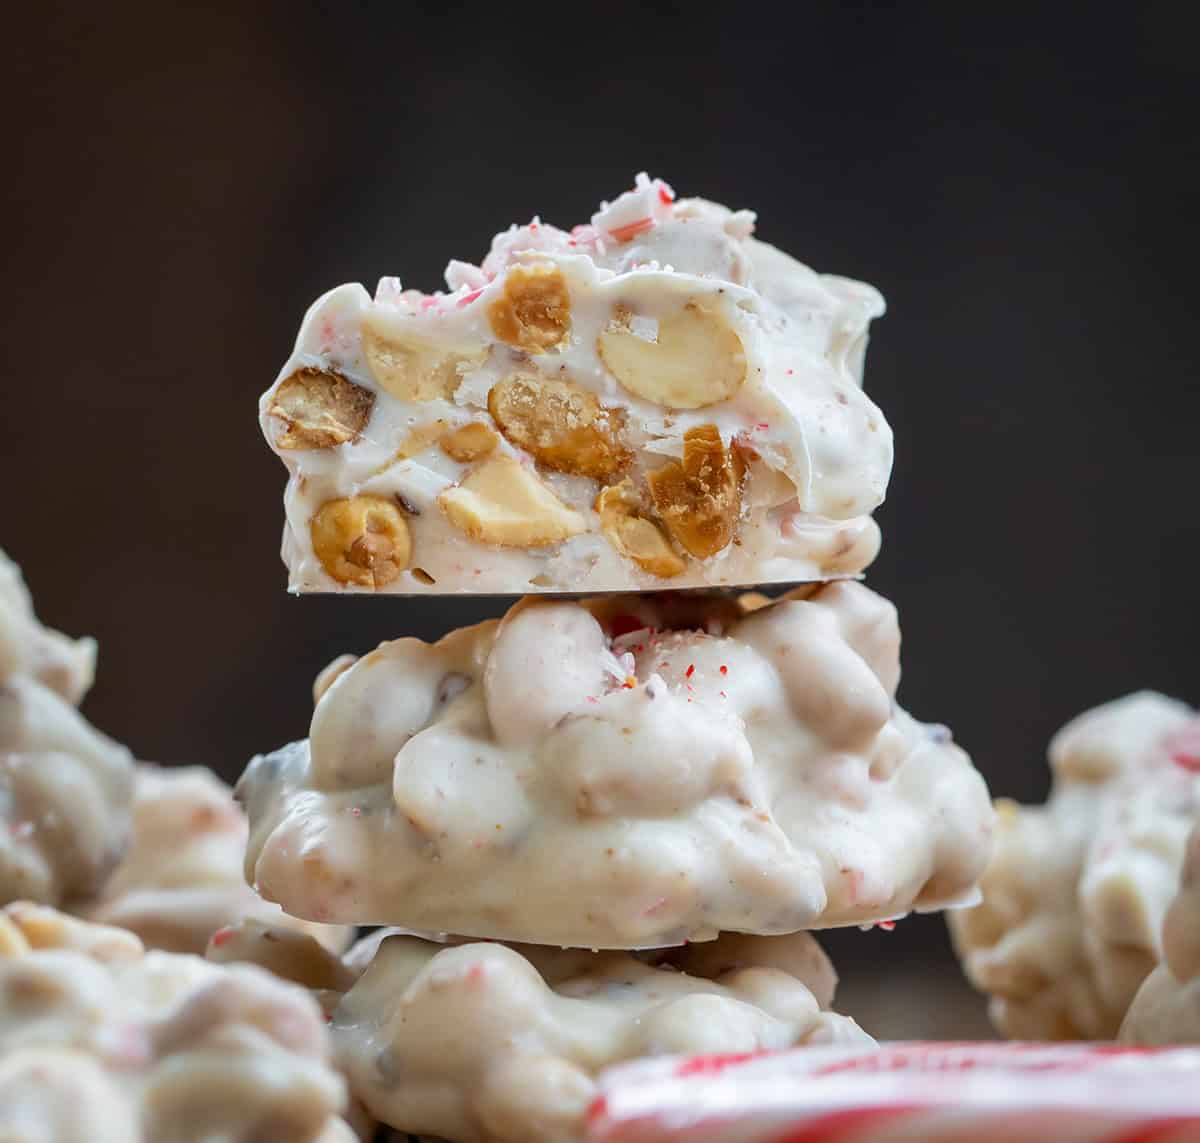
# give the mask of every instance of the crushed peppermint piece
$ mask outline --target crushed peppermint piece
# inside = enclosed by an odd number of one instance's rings
[[[653,228],[656,224],[654,219],[650,217],[643,217],[622,225],[609,229],[608,233],[618,242],[625,242]]]
[[[1200,773],[1200,719],[1196,719],[1170,733],[1163,739],[1163,745],[1172,762],[1189,772]]]
[[[685,673],[685,677],[690,679],[694,675],[695,669],[694,663],[689,665]]]

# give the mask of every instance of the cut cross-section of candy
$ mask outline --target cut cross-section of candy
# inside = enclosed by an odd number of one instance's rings
[[[892,432],[860,384],[867,329],[884,304],[872,287],[816,272],[754,237],[754,215],[697,199],[677,200],[665,183],[639,174],[633,187],[569,232],[539,221],[500,233],[479,265],[450,261],[444,292],[423,293],[383,278],[374,297],[359,285],[340,286],[318,300],[305,318],[291,357],[259,406],[263,433],[288,470],[283,553],[295,591],[510,594],[633,591],[824,581],[860,575],[877,553],[880,534],[870,515],[884,498],[892,461]],[[359,504],[365,497],[400,506],[408,536],[406,558],[370,539],[348,552],[346,529],[357,519],[330,518],[328,504]]]

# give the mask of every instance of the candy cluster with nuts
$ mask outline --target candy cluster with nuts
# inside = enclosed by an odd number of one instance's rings
[[[870,514],[884,496],[892,458],[891,429],[860,386],[868,323],[884,311],[882,299],[870,286],[815,272],[753,237],[753,215],[696,199],[677,201],[668,185],[640,174],[634,187],[570,232],[537,222],[499,234],[480,266],[450,262],[445,293],[425,295],[384,278],[373,297],[357,284],[339,287],[318,300],[305,318],[293,353],[260,405],[265,438],[289,469],[284,552],[294,590],[416,593],[606,591],[796,582],[856,575],[874,558],[880,541]]]

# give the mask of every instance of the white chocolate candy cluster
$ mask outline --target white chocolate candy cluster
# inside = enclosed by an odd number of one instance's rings
[[[1159,930],[1177,884],[1188,830],[1200,809],[1200,754],[1197,715],[1182,703],[1144,691],[1087,711],[1058,732],[1048,750],[1055,783],[1046,805],[1030,807],[1000,802],[995,855],[981,881],[983,904],[947,917],[971,982],[990,995],[992,1020],[1003,1034],[1020,1039],[1103,1039],[1115,1036],[1135,992],[1163,955]]]
[[[17,567],[0,552],[0,905],[22,897],[55,904],[87,897],[98,889],[120,856],[129,832],[133,761],[128,751],[92,727],[74,707],[91,685],[96,649],[92,639],[74,641],[39,624]]]
[[[822,580],[859,574],[876,555],[880,535],[869,515],[884,497],[892,460],[891,430],[860,386],[868,323],[885,308],[874,288],[842,278],[820,275],[752,236],[755,216],[697,199],[677,201],[667,184],[639,174],[635,186],[570,233],[536,221],[498,235],[480,266],[452,261],[446,270],[447,292],[426,295],[384,278],[373,299],[360,285],[340,286],[317,301],[304,319],[293,354],[261,402],[262,431],[289,470],[283,552],[293,590],[464,593],[598,592]]]
[[[397,924],[418,931],[591,948],[638,948],[714,938],[720,930],[768,934],[880,920],[957,901],[970,892],[988,857],[993,814],[984,783],[944,728],[920,725],[896,706],[899,635],[893,606],[859,584],[812,586],[753,612],[730,600],[667,595],[566,602],[532,598],[515,605],[504,618],[452,633],[434,645],[402,638],[324,676],[308,739],[253,761],[237,788],[252,821],[246,872],[262,894],[294,915],[325,922]]]
[[[91,685],[95,675],[96,643],[91,638],[72,639],[39,623],[35,615],[31,597],[16,564],[0,550],[0,680],[15,676],[31,677],[44,686],[54,691],[70,704],[77,706]]]
[[[355,1095],[377,1119],[398,1129],[466,1143],[566,1143],[580,1139],[585,1113],[597,1092],[596,1073],[619,1061],[668,1054],[756,1051],[814,1044],[873,1042],[853,1021],[830,1011],[837,977],[817,942],[807,933],[767,938],[724,934],[716,941],[644,956],[481,942],[441,944],[387,931],[363,939],[340,964],[307,936],[278,933],[252,922],[237,927],[208,955],[221,961],[252,961],[312,988],[330,1015],[336,1057]]]
[[[1144,982],[1130,1007],[1120,1031],[1122,1040],[1141,1043],[1200,1043],[1200,817],[1198,817],[1188,840],[1178,891],[1167,912],[1162,931],[1163,961]],[[1186,748],[1194,765],[1200,771],[1200,723],[1193,723]]]
[[[318,1005],[305,991],[252,966],[216,966],[196,957],[146,951],[131,933],[74,920],[43,906],[17,902],[0,913],[0,1136],[7,1140],[65,1143],[250,1143],[275,1139],[298,1143],[342,1143],[354,1137],[337,1116],[345,1102],[344,1082],[330,1066],[328,1034]]]
[[[230,789],[210,771],[200,767],[162,768],[144,763],[137,768],[133,812],[132,838],[128,850],[96,901],[85,910],[90,920],[131,930],[149,947],[203,955],[211,936],[224,927],[247,918],[311,932],[321,943],[339,952],[352,937],[352,930],[314,924],[287,917],[277,906],[261,899],[245,881],[243,869],[248,824]]]

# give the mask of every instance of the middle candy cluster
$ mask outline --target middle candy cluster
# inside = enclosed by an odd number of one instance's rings
[[[504,615],[437,640],[395,639],[360,658],[341,656],[318,676],[309,738],[253,760],[237,791],[251,818],[246,876],[290,915],[321,923],[393,926],[332,972],[331,1029],[354,1093],[376,1118],[400,1130],[458,1140],[574,1139],[605,1065],[660,1053],[750,1051],[865,1036],[853,1022],[830,1012],[836,976],[808,929],[877,923],[970,900],[989,856],[993,814],[985,784],[944,726],[920,724],[897,705],[900,635],[894,606],[852,579],[873,557],[878,534],[868,512],[881,500],[891,456],[890,430],[860,389],[867,320],[883,308],[871,287],[815,273],[753,237],[753,216],[696,200],[677,201],[667,185],[640,175],[634,188],[569,233],[535,222],[500,235],[479,267],[450,263],[447,295],[344,287],[314,305],[282,375],[262,399],[263,431],[290,471],[283,554],[298,590],[524,594]],[[809,579],[776,599],[740,589]],[[574,599],[550,593],[575,590],[626,592]]]
[[[710,940],[724,929],[761,935],[883,920],[961,900],[983,870],[992,811],[983,781],[943,727],[919,724],[895,704],[900,637],[894,607],[859,583],[801,587],[775,602],[672,595],[604,597],[569,603],[534,597],[517,603],[503,618],[451,633],[434,645],[405,637],[347,663],[318,698],[309,739],[254,760],[239,786],[253,822],[248,865],[259,890],[297,915],[327,922],[401,925],[411,930],[589,948],[638,948]]]

